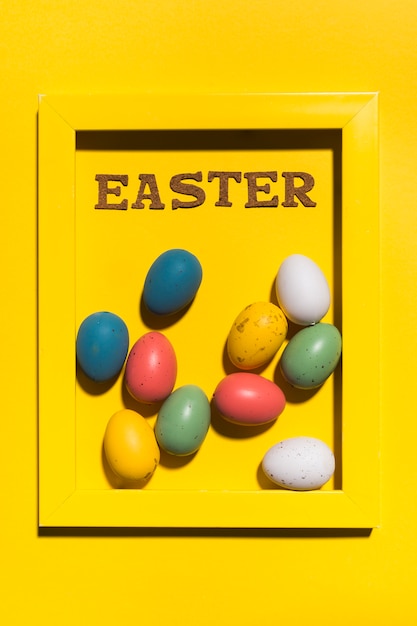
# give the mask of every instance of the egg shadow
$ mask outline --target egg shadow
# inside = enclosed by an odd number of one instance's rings
[[[334,485],[335,489],[342,489],[342,471],[343,465],[342,461],[343,449],[343,438],[342,434],[343,430],[342,407],[342,362],[333,373],[334,397],[334,426],[333,449],[335,458]]]
[[[162,330],[174,325],[184,317],[192,306],[194,299],[188,304],[176,313],[161,315],[155,314],[148,309],[144,301],[143,293],[142,291],[139,304],[139,314],[142,320],[147,327],[156,330]]]
[[[277,273],[274,277],[271,287],[270,292],[270,300],[272,304],[274,304],[279,307],[279,305],[276,290],[276,281]]]
[[[275,419],[265,424],[240,424],[234,423],[226,419],[219,411],[215,403],[214,398],[211,401],[211,425],[216,432],[225,438],[234,439],[245,439],[258,436],[270,429],[276,422],[278,418]]]
[[[121,372],[119,372],[109,380],[103,382],[99,382],[95,381],[89,377],[85,373],[77,361],[76,364],[76,378],[81,388],[87,393],[92,396],[96,396],[104,394],[112,388],[119,378]]]
[[[102,448],[102,464],[105,475],[107,480],[113,489],[143,489],[149,482],[152,478],[153,474],[146,479],[140,480],[132,480],[124,479],[116,474],[112,469],[109,464],[106,456],[103,441]]]
[[[256,475],[258,484],[260,488],[266,490],[276,490],[285,491],[285,489],[276,484],[270,480],[263,470],[262,465],[262,460],[258,466]]]
[[[230,359],[228,355],[227,344],[227,338],[224,342],[222,356],[222,364],[225,375],[228,375],[235,372],[240,371],[233,364]]]
[[[273,375],[273,381],[283,392],[288,403],[298,404],[306,402],[315,396],[319,392],[321,385],[318,387],[310,389],[300,389],[293,386],[284,378],[279,361]]]
[[[196,456],[198,454],[198,450],[188,455],[177,455],[169,453],[160,447],[160,464],[166,468],[173,469],[180,469],[185,466],[189,464]]]
[[[289,341],[299,332],[304,328],[307,328],[304,326],[298,325],[293,322],[292,321],[287,319],[288,323],[288,328],[287,335],[286,339]]]
[[[142,417],[148,418],[157,415],[163,403],[163,401],[152,403],[148,403],[142,402],[136,399],[132,396],[128,390],[126,383],[125,375],[124,374],[121,389],[122,402],[125,408],[133,410],[141,414]]]

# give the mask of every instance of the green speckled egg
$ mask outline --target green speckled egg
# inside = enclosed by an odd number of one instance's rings
[[[207,434],[209,428],[211,417],[210,403],[206,395],[198,386],[189,384],[176,389],[164,402],[159,411],[155,425],[155,435],[160,446],[168,453],[179,456],[185,456],[196,452],[202,444]]]
[[[313,389],[322,385],[325,381],[334,371],[340,361],[342,340],[340,332],[334,325],[326,323],[318,323],[314,325],[304,328],[298,332],[290,339],[281,356],[280,365],[283,376],[292,386],[302,389]]]

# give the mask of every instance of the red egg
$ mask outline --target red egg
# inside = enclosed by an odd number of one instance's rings
[[[175,384],[177,373],[177,362],[174,349],[167,337],[158,331],[151,331],[139,338],[131,349],[126,362],[125,375],[125,381],[128,391],[135,399],[145,403],[154,403],[162,401],[168,397],[172,391]]]
[[[246,425],[254,425],[265,424],[274,420],[281,414],[285,407],[286,401],[283,391],[275,383],[255,373],[243,372],[230,374],[220,381],[215,390],[213,397],[215,405],[224,418],[234,423]]]

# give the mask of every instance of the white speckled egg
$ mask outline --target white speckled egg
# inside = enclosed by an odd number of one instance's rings
[[[299,325],[306,326],[314,324],[321,320],[327,312],[330,306],[330,290],[326,277],[318,265],[310,258],[301,254],[292,254],[283,261],[279,268],[276,279],[276,292],[279,305],[289,320]]]
[[[271,447],[264,456],[262,463],[262,468],[266,476],[275,484],[286,489],[302,491],[320,489],[332,476],[335,469],[335,458],[330,448],[321,440],[311,437],[302,436],[285,439]]]

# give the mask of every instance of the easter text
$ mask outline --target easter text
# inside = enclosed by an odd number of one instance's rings
[[[211,184],[218,180],[218,199],[214,205],[218,207],[232,207],[232,185],[241,184],[245,178],[247,188],[245,208],[279,207],[279,196],[275,194],[271,183],[278,183],[278,171],[253,171],[249,172],[231,171],[208,171],[206,181]],[[181,194],[181,198],[175,197],[171,198],[171,209],[175,210],[179,208],[188,209],[199,207],[206,201],[206,193],[203,187],[190,182],[203,183],[203,171],[198,171],[193,173],[179,173],[172,176],[169,183],[170,191],[176,194]],[[122,199],[122,188],[127,188],[129,184],[129,174],[98,174],[94,177],[98,184],[98,201],[94,209],[121,210],[128,210],[130,201],[126,198]],[[284,201],[280,204],[284,207],[298,207],[300,202],[305,207],[315,207],[316,203],[308,195],[315,185],[314,177],[310,173],[299,171],[284,171],[281,175],[284,180]],[[133,209],[142,209],[161,210],[166,208],[166,204],[162,200],[156,175],[152,173],[139,173],[139,186],[135,199],[129,206]],[[120,198],[120,202],[115,202],[115,198]]]

